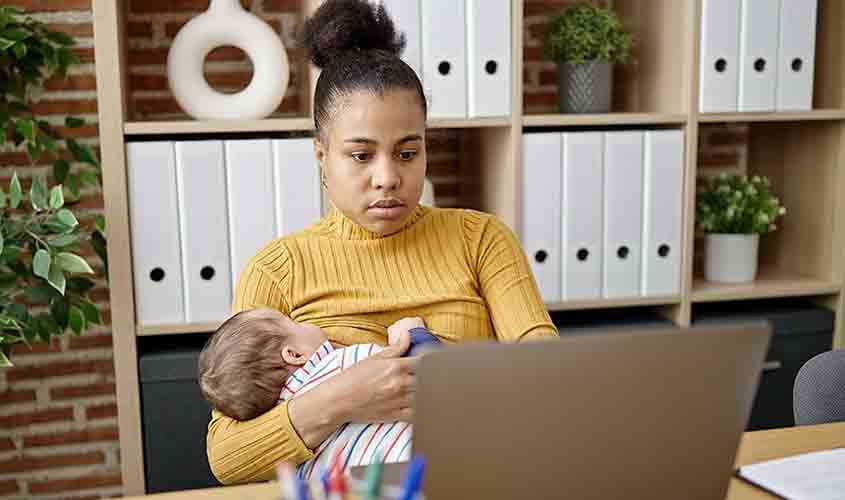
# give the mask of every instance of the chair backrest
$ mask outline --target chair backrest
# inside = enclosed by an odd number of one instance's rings
[[[809,425],[845,421],[845,350],[841,349],[824,352],[817,355],[805,363],[799,371],[796,377],[793,390],[793,405],[796,425]]]

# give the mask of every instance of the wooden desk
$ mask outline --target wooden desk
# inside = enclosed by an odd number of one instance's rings
[[[745,433],[742,437],[736,461],[736,466],[812,451],[845,447],[845,422],[825,425],[800,427]],[[168,500],[277,500],[277,486],[275,482],[267,483],[159,494],[142,497],[131,497],[128,499]],[[732,478],[726,500],[771,500],[775,497],[738,479]]]

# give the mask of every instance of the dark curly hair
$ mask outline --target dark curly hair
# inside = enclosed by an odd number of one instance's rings
[[[382,96],[389,90],[406,89],[418,92],[424,115],[427,115],[427,105],[422,85],[415,71],[399,57],[405,46],[405,36],[397,31],[383,4],[374,5],[364,0],[326,0],[305,23],[300,36],[302,45],[309,51],[312,62],[322,70],[316,85],[314,99],[314,122],[318,137],[325,141],[324,128],[331,119],[333,111],[341,99],[356,91],[367,90]]]

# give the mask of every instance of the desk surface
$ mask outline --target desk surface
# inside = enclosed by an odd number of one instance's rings
[[[745,433],[741,440],[736,461],[736,466],[812,451],[845,447],[845,423],[789,428]],[[231,500],[239,499],[268,500],[277,500],[277,485],[273,482],[267,483],[159,494],[142,497],[130,497],[129,500],[142,498],[158,500]],[[740,480],[733,478],[730,483],[726,500],[771,500],[775,497]]]

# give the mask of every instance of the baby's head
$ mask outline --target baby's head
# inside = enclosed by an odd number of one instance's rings
[[[278,401],[281,390],[287,378],[309,358],[328,338],[318,326],[295,322],[274,309],[262,308],[240,312],[225,321],[208,340],[199,357],[198,368],[198,378],[201,391],[206,400],[217,410],[232,418],[239,420],[248,420],[264,413],[273,407]]]

